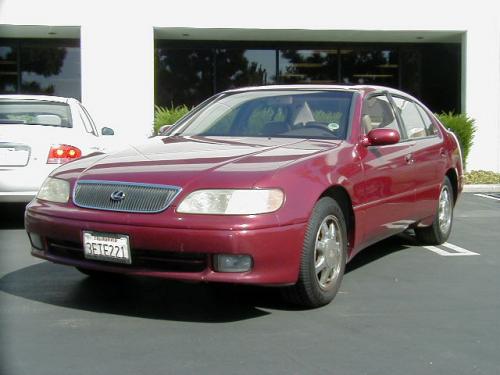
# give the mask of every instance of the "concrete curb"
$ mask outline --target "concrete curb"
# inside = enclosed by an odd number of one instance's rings
[[[464,185],[464,187],[463,192],[476,193],[500,193],[500,184],[475,184],[473,185]]]

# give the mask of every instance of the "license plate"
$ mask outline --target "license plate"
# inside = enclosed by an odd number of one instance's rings
[[[29,151],[25,150],[17,150],[14,148],[10,148],[0,147],[0,166],[26,166],[29,158]]]
[[[85,258],[89,259],[106,261],[120,263],[131,264],[130,248],[129,243],[129,238],[127,235],[108,233],[101,233],[84,231],[83,234],[84,254]]]

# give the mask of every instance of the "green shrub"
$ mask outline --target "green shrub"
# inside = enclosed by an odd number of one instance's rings
[[[185,105],[180,106],[168,108],[168,107],[155,106],[154,125],[154,134],[157,134],[160,127],[166,125],[172,125],[187,113],[189,112],[189,108]]]
[[[473,144],[473,140],[476,129],[475,125],[475,120],[469,117],[465,114],[454,114],[451,112],[447,113],[443,113],[436,115],[439,119],[446,128],[451,130],[457,137],[461,147],[464,165],[465,168],[468,155]]]
[[[500,173],[490,171],[478,170],[476,171],[472,171],[464,174],[464,182],[467,184],[500,184]]]

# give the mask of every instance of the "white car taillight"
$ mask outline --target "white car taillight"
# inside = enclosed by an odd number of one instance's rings
[[[54,145],[50,148],[47,161],[48,164],[62,164],[71,160],[81,157],[82,153],[80,149],[76,147],[69,145],[62,144],[60,145]]]

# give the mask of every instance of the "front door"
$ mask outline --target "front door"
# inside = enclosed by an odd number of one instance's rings
[[[370,96],[364,101],[362,122],[365,134],[374,128],[391,128],[400,132],[402,140],[398,144],[381,146],[370,146],[361,151],[360,158],[364,173],[364,187],[360,189],[362,196],[360,200],[363,220],[363,245],[366,246],[381,239],[400,232],[416,220],[414,213],[415,193],[415,180],[412,153],[414,142],[405,139],[404,132],[399,125],[392,106],[385,95]]]

